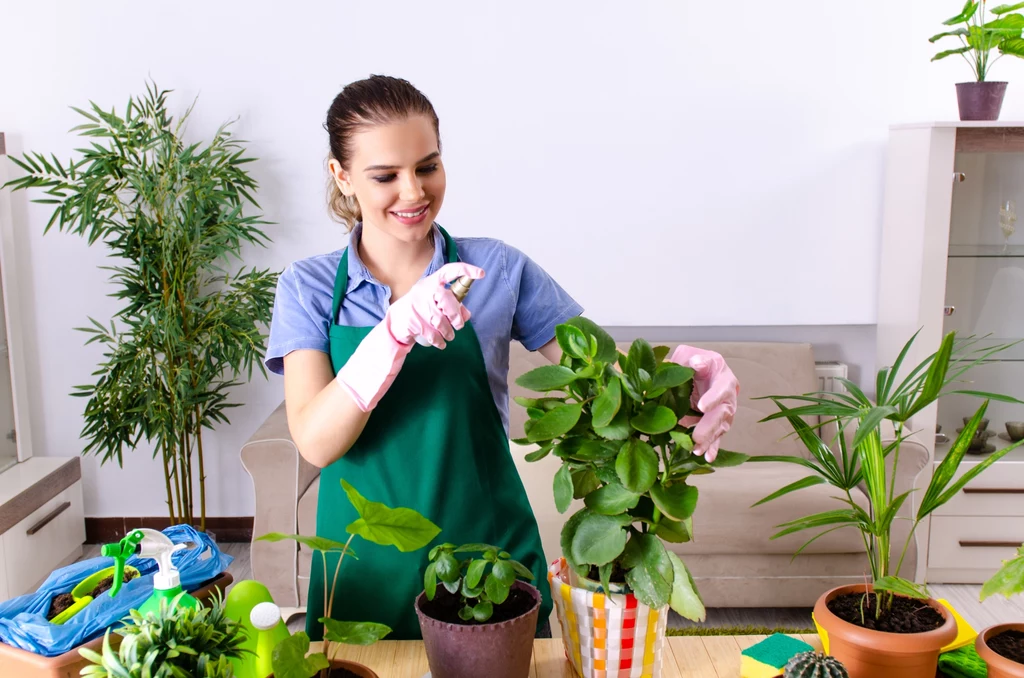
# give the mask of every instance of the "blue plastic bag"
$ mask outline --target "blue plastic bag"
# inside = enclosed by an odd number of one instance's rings
[[[102,635],[108,628],[120,626],[131,610],[139,608],[153,592],[153,575],[159,569],[155,560],[133,556],[126,562],[140,571],[140,576],[124,584],[116,596],[100,595],[62,625],[51,624],[46,618],[53,596],[70,591],[80,582],[92,574],[113,564],[113,558],[101,557],[77,562],[53,572],[35,593],[28,594],[0,603],[0,642],[47,657],[57,656]],[[172,553],[172,562],[178,570],[183,588],[188,591],[225,571],[234,558],[222,552],[208,536],[187,525],[176,525],[161,531],[175,543],[194,542],[198,547]]]

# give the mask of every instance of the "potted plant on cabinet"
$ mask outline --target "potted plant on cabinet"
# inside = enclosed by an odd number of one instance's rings
[[[989,678],[1024,678],[1024,622],[994,625],[983,630],[975,640],[975,646],[978,653],[987,664]],[[992,595],[1001,595],[1008,598],[1024,592],[1024,544],[1018,550],[1018,556],[1004,562],[1001,568],[992,578],[985,582],[980,595],[982,601]]]
[[[534,462],[552,453],[562,460],[553,482],[556,508],[564,514],[574,498],[583,499],[584,507],[568,518],[561,532],[562,558],[550,567],[549,578],[568,656],[580,676],[591,676],[625,669],[640,664],[658,673],[669,607],[690,620],[702,621],[706,615],[702,600],[684,563],[662,542],[681,543],[691,540],[698,489],[686,483],[688,476],[742,463],[746,455],[721,450],[713,464],[692,453],[691,430],[679,422],[691,413],[692,369],[666,361],[668,347],[653,347],[639,338],[625,355],[620,353],[610,335],[590,320],[580,317],[556,327],[556,336],[563,353],[560,364],[540,367],[521,376],[515,383],[526,389],[547,395],[539,398],[516,398],[527,409],[526,438],[514,442],[540,445],[525,458]],[[594,635],[592,625],[606,626],[606,632]]]
[[[205,678],[233,678],[234,672],[228,659],[241,657],[244,631],[240,624],[226,615],[221,597],[217,593],[208,607],[193,608],[192,606],[162,603],[158,613],[143,616],[136,610],[131,611],[131,622],[116,631],[123,639],[115,651],[111,644],[111,631],[106,631],[101,654],[85,648],[79,651],[91,663],[80,671],[82,676],[103,676],[111,678],[159,678],[177,676],[201,676]]]
[[[830,653],[846,666],[852,678],[934,678],[940,649],[957,637],[955,618],[939,603],[929,597],[925,588],[900,577],[903,561],[918,524],[986,469],[1022,443],[1016,443],[991,454],[958,478],[957,472],[991,400],[1021,403],[1009,396],[957,389],[953,386],[969,371],[1009,345],[977,349],[977,340],[956,341],[954,333],[948,333],[936,351],[898,381],[900,368],[916,337],[907,342],[893,366],[878,370],[874,402],[854,383],[843,379],[846,394],[813,393],[796,396],[768,396],[780,409],[763,421],[785,417],[810,453],[810,457],[782,456],[755,457],[751,461],[794,463],[809,469],[810,475],[762,499],[757,505],[814,485],[827,484],[838,490],[841,508],[783,523],[774,538],[809,529],[827,528],[810,542],[831,531],[851,526],[859,531],[868,556],[871,579],[869,583],[838,587],[821,595],[814,608],[815,621],[827,632]],[[898,560],[893,569],[892,526],[912,490],[896,494],[895,479],[901,444],[911,436],[904,428],[909,419],[945,394],[957,393],[986,398],[937,466],[923,495],[917,498],[918,507]],[[838,427],[835,452],[802,417],[823,417]],[[863,486],[868,506],[866,511],[853,497]],[[892,425],[892,438],[883,437],[883,424]],[[794,400],[807,403],[790,409],[783,402]]]
[[[337,560],[329,593],[325,591],[326,615],[318,620],[324,625],[323,652],[308,655],[310,640],[303,631],[282,640],[273,651],[273,665],[275,678],[310,678],[318,674],[322,678],[342,678],[349,675],[358,678],[377,678],[377,674],[368,667],[336,658],[341,644],[369,645],[386,636],[391,630],[387,625],[371,622],[338,621],[332,618],[334,596],[342,563],[347,555],[352,555],[351,543],[356,535],[380,545],[397,547],[401,552],[410,552],[424,548],[441,532],[440,528],[417,512],[408,508],[391,508],[381,503],[368,500],[343,479],[341,485],[359,517],[345,528],[351,537],[344,543],[321,537],[291,534],[269,533],[258,538],[268,541],[294,540],[320,553],[324,571],[325,590],[327,579],[327,554],[337,554]]]
[[[458,546],[446,543],[433,548],[429,555],[430,562],[424,575],[424,590],[415,602],[431,675],[455,678],[469,678],[486,675],[492,678],[526,678],[530,672],[534,638],[541,599],[539,590],[525,582],[534,579],[531,571],[498,547],[485,544],[469,544]],[[458,554],[478,553],[480,557],[459,559]]]
[[[936,61],[954,55],[960,55],[970,65],[975,77],[974,82],[961,82],[956,85],[960,120],[998,120],[1007,84],[1005,81],[992,81],[988,79],[992,65],[1004,54],[1024,58],[1024,41],[1021,36],[1024,29],[1024,16],[1014,10],[1024,8],[1024,3],[1003,4],[989,10],[997,18],[985,22],[986,0],[967,0],[960,14],[945,21],[944,26],[961,26],[951,31],[945,31],[931,37],[928,42],[934,43],[945,38],[957,38],[962,46],[937,53],[931,60]],[[1000,55],[994,59],[990,58],[994,50]]]

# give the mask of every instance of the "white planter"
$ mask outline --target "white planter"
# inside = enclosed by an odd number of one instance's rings
[[[613,592],[610,596],[593,591],[601,585],[589,580],[579,580],[562,557],[550,564],[548,577],[555,609],[561,628],[566,654],[576,673],[583,678],[657,678],[661,676],[669,606],[654,610],[643,604],[631,593]]]

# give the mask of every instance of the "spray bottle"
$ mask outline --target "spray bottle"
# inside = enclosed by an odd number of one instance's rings
[[[172,554],[176,551],[195,547],[190,543],[174,544],[169,537],[159,531],[143,528],[138,528],[131,531],[118,543],[104,545],[101,550],[103,556],[115,558],[115,574],[110,595],[115,595],[122,585],[123,571],[125,563],[131,555],[157,560],[159,570],[154,576],[154,592],[139,608],[139,612],[144,615],[159,612],[161,601],[166,601],[168,607],[172,607],[176,596],[182,594],[176,603],[198,609],[200,605],[196,599],[183,591],[180,582],[180,576],[171,559]]]

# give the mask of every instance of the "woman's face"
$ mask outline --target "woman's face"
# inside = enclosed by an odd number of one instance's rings
[[[443,202],[446,185],[446,178],[439,151],[438,139],[431,121],[426,115],[415,115],[401,121],[383,125],[369,126],[354,136],[352,166],[346,171],[334,158],[330,162],[330,170],[343,194],[356,197],[361,210],[364,227],[376,228],[402,242],[413,242],[427,237]]]

